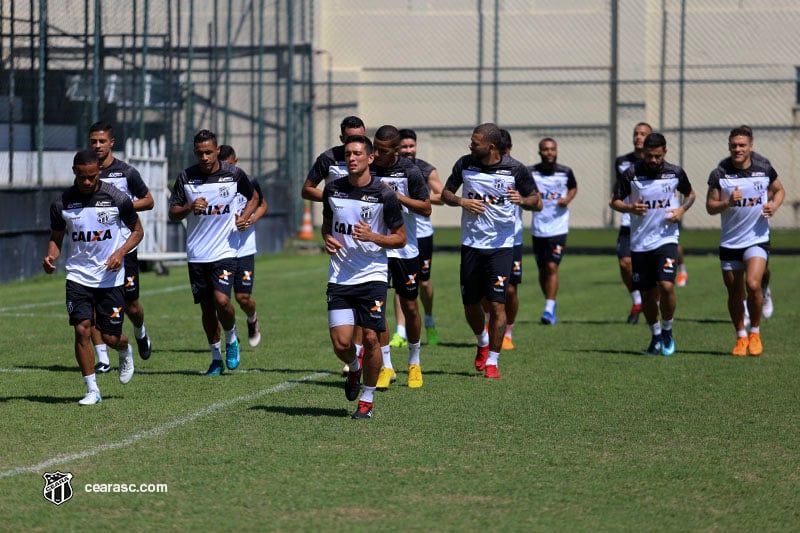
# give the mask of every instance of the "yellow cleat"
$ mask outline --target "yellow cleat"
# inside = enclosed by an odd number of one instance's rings
[[[408,388],[419,388],[423,386],[423,380],[420,365],[416,364],[411,364],[408,368]]]
[[[763,353],[763,349],[762,344],[759,333],[753,333],[751,332],[748,337],[749,351],[751,356],[759,356]]]
[[[513,350],[515,347],[513,343],[512,338],[508,336],[504,336],[503,339],[501,347],[502,350]]]
[[[748,341],[748,337],[737,337],[736,345],[733,350],[732,355],[740,357],[743,357],[747,355]]]
[[[376,389],[381,390],[387,390],[392,382],[396,381],[396,375],[395,371],[391,368],[383,367],[380,372],[377,383]]]

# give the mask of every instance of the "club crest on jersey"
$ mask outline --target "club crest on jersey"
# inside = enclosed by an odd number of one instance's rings
[[[373,217],[373,207],[371,206],[361,206],[360,213],[360,217],[364,220],[371,220]]]
[[[506,188],[505,184],[505,180],[498,178],[496,178],[494,182],[494,188],[498,190],[504,191]]]
[[[52,473],[47,472],[42,475],[45,481],[45,486],[43,490],[43,495],[46,500],[56,505],[60,505],[70,499],[73,495],[73,490],[70,482],[74,475],[69,472],[64,473],[57,471]]]
[[[223,198],[227,198],[231,195],[230,189],[232,188],[228,187],[220,187],[218,193],[219,191],[219,196]]]
[[[106,211],[101,211],[97,213],[97,221],[102,224],[107,225],[112,225],[116,222],[113,213]]]
[[[665,193],[670,193],[671,191],[671,186],[668,184],[662,184],[662,191]]]

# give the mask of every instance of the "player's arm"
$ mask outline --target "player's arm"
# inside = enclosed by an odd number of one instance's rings
[[[779,178],[775,178],[770,184],[768,188],[768,202],[763,206],[762,211],[764,217],[768,218],[772,217],[783,202],[785,197],[785,190]]]
[[[114,251],[105,262],[107,270],[112,271],[118,271],[124,264],[124,256],[135,248],[141,241],[144,235],[144,231],[138,215],[133,223],[125,223],[131,232],[129,236],[119,249]]]
[[[396,228],[391,229],[389,235],[382,234],[372,231],[371,226],[362,219],[354,226],[352,235],[353,239],[368,242],[372,242],[383,248],[392,249],[396,249],[403,248],[407,242],[407,238],[404,225],[401,225]]]
[[[397,197],[401,205],[405,206],[411,211],[422,216],[430,216],[432,209],[430,199],[420,200],[414,199],[408,196],[403,195],[397,191],[396,193]]]
[[[324,214],[321,226],[321,232],[323,239],[325,251],[330,255],[334,255],[345,246],[337,239],[332,235],[332,219]]]
[[[676,209],[668,211],[673,215],[668,217],[668,221],[675,223],[679,221],[686,212],[693,204],[696,198],[696,195],[693,189],[689,189],[688,193],[683,193],[683,198],[680,206]]]
[[[143,198],[137,198],[133,203],[134,208],[137,212],[142,211],[152,210],[154,206],[154,200],[149,190]]]
[[[179,177],[173,186],[171,195],[169,201],[169,206],[168,217],[170,221],[180,221],[184,219],[193,212],[202,212],[207,208],[208,204],[204,197],[199,197],[190,202],[186,196],[183,184],[183,180]]]
[[[721,189],[712,185],[709,185],[706,198],[706,210],[708,214],[713,215],[719,214],[733,204],[732,196],[725,200],[721,200]]]
[[[485,211],[485,205],[482,199],[470,199],[461,197],[456,195],[456,192],[461,185],[453,181],[452,176],[448,180],[443,189],[441,195],[441,199],[443,203],[450,206],[459,207],[473,214],[479,215]]]
[[[268,209],[268,204],[259,191],[254,191],[254,195],[258,195],[260,199],[257,207],[253,213],[248,220],[251,225],[261,218],[267,213]]]
[[[566,196],[563,197],[558,200],[557,204],[562,207],[567,207],[575,197],[577,194],[577,186],[572,188],[568,188]]]
[[[307,178],[304,183],[301,190],[301,196],[303,199],[318,202],[322,202],[322,190],[318,188],[318,184]]]
[[[430,202],[434,205],[444,205],[441,197],[443,186],[437,169],[433,169],[427,177],[427,184],[429,191]]]
[[[45,273],[51,274],[56,270],[55,261],[60,257],[62,249],[63,240],[65,232],[64,230],[51,230],[50,238],[48,244],[47,253],[42,262],[42,265]]]

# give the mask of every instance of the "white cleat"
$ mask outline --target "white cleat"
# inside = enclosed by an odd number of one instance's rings
[[[134,373],[133,353],[132,346],[129,344],[126,352],[120,352],[119,357],[119,383],[126,384],[131,381]]]
[[[771,296],[771,291],[768,287],[765,291],[764,296],[762,310],[762,314],[765,318],[769,319],[773,314],[774,309],[773,306],[773,302]]]
[[[81,405],[94,405],[101,402],[102,400],[100,393],[96,390],[91,390],[93,391],[88,391],[85,397],[77,402]]]

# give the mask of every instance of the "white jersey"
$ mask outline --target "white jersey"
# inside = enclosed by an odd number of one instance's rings
[[[63,231],[69,248],[66,263],[66,279],[90,288],[109,288],[123,285],[125,278],[124,267],[115,272],[108,270],[105,263],[113,252],[122,246],[130,234],[129,226],[135,225],[138,217],[129,198],[109,183],[101,182],[98,190],[88,196],[81,194],[75,186],[68,189],[50,205],[50,230]]]
[[[315,186],[323,181],[327,184],[343,177],[347,177],[349,173],[348,167],[344,155],[344,144],[331,148],[319,155],[307,176],[307,180],[311,181]]]
[[[689,194],[692,188],[688,178],[682,168],[665,161],[657,172],[650,172],[641,160],[628,169],[615,186],[614,199],[625,200],[631,204],[641,201],[649,206],[644,216],[631,214],[631,252],[642,252],[654,250],[665,244],[677,244],[679,237],[679,223],[669,222],[667,218],[671,211],[680,207],[680,193]]]
[[[239,243],[239,233],[235,223],[236,215],[236,197],[238,193],[249,199],[252,195],[252,187],[246,174],[239,168],[221,161],[219,170],[212,174],[203,174],[198,164],[186,169],[177,177],[168,204],[182,206],[204,196],[208,204],[206,211],[199,213],[191,213],[187,218],[187,241],[186,245],[188,262],[207,263],[236,257]]]
[[[416,220],[417,224],[416,235],[418,238],[423,237],[431,237],[434,233],[434,229],[429,216],[425,216],[415,213]],[[427,188],[427,181],[430,175],[437,168],[422,159],[415,158],[410,160],[420,169]],[[428,188],[429,196],[430,194],[430,189]]]
[[[425,200],[429,198],[428,190],[421,172],[417,166],[408,159],[399,157],[391,168],[382,168],[372,164],[371,169],[372,175],[386,184],[394,191],[415,200]],[[417,258],[419,254],[417,236],[417,218],[415,213],[402,206],[403,218],[406,232],[407,244],[403,248],[386,250],[388,257],[407,259]]]
[[[559,206],[557,201],[567,196],[568,191],[577,187],[572,168],[556,163],[551,167],[541,163],[528,168],[542,196],[543,207],[542,211],[532,213],[531,234],[535,237],[550,237],[564,235],[568,233],[570,213],[567,207]]]
[[[462,198],[479,199],[485,203],[486,209],[482,214],[476,215],[462,209],[461,225],[462,229],[462,245],[479,249],[511,248],[514,244],[517,220],[516,205],[511,203],[508,196],[509,188],[517,189],[524,198],[537,190],[535,183],[523,164],[508,156],[503,156],[497,164],[486,166],[472,160],[472,155],[465,155],[457,161],[445,186],[449,190],[454,191],[463,185]]]
[[[354,240],[352,236],[353,227],[363,220],[369,224],[373,232],[388,235],[393,230],[403,225],[403,217],[398,199],[392,191],[375,178],[366,187],[353,187],[347,178],[341,178],[326,185],[323,191],[323,218],[331,223],[331,233],[344,247],[330,257],[328,283],[344,285],[355,285],[373,281],[388,282],[388,261],[386,249],[374,243]]]
[[[736,169],[727,158],[710,175],[708,182],[709,187],[720,190],[720,200],[727,201],[737,187],[743,199],[721,212],[721,225],[720,246],[728,248],[739,249],[769,242],[769,222],[762,214],[763,205],[768,201],[768,187],[779,176],[770,163],[751,159],[751,166],[747,169]]]
[[[629,153],[619,157],[615,160],[615,164],[617,181],[619,181],[626,170],[632,166],[638,159],[633,151]],[[620,225],[623,227],[630,227],[630,213],[622,213]]]
[[[239,241],[236,256],[238,258],[245,257],[257,254],[257,246],[255,230],[255,224],[242,231],[238,231]],[[236,199],[236,215],[240,217],[249,199],[238,193],[237,192]],[[248,177],[254,192],[258,193],[260,199],[259,206],[265,201],[263,195],[261,188],[257,180],[248,175]]]
[[[109,166],[101,170],[100,180],[112,185],[124,193],[132,202],[138,198],[144,198],[149,191],[147,186],[142,179],[140,174],[136,168],[121,160],[115,158]],[[130,235],[130,231],[127,227],[123,227],[123,233],[125,240]]]

